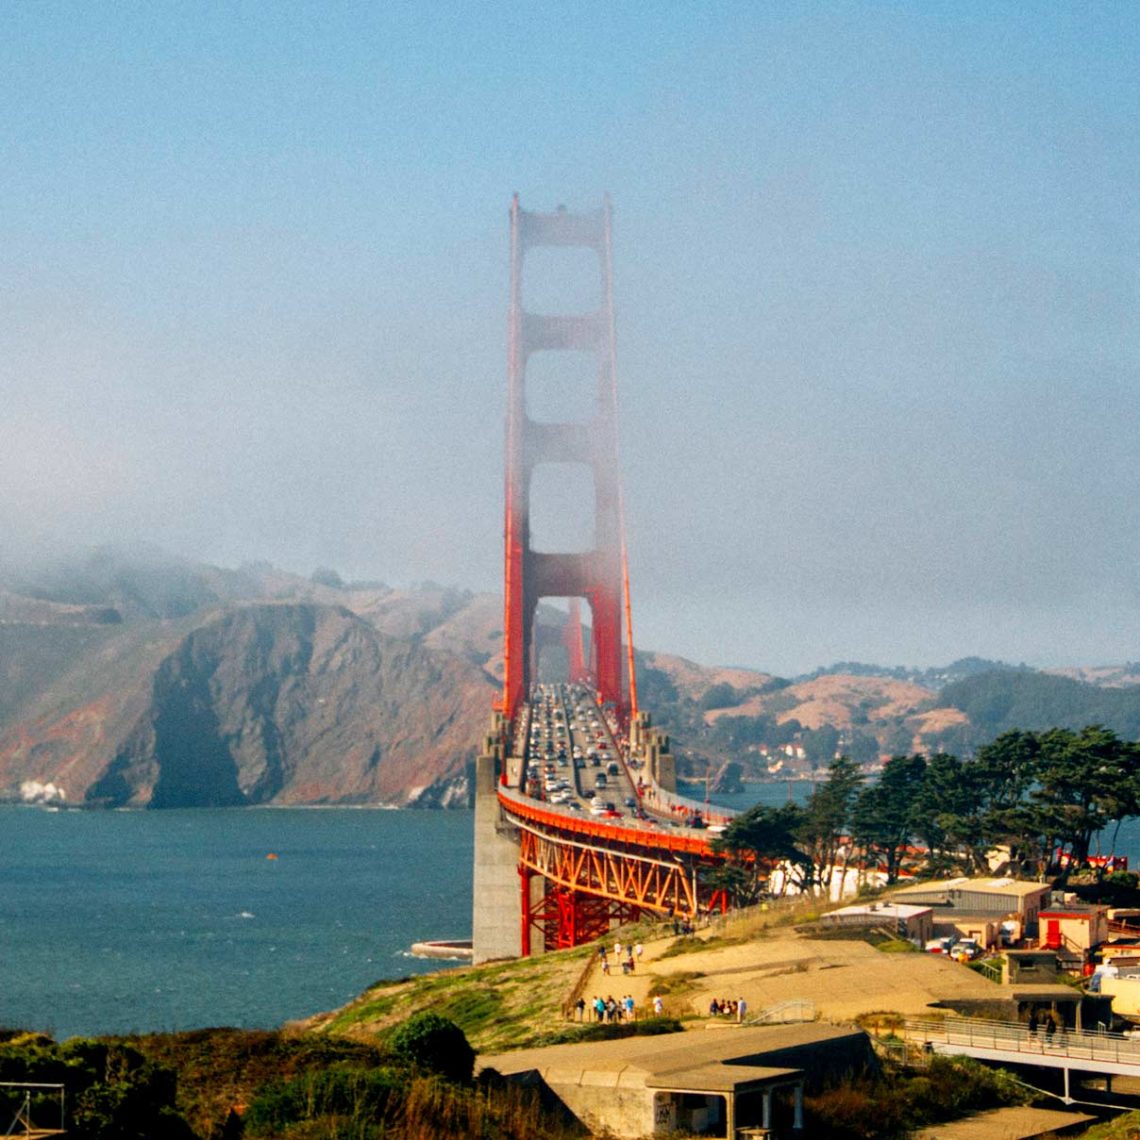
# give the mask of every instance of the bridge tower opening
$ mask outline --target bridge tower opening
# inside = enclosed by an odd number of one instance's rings
[[[507,722],[513,722],[534,678],[535,614],[540,599],[548,597],[584,598],[592,613],[589,660],[601,700],[614,706],[624,718],[630,708],[623,676],[623,544],[619,479],[612,266],[611,208],[608,197],[600,210],[573,214],[561,207],[551,214],[523,211],[515,194],[510,210],[511,272],[509,319],[505,518],[504,684],[500,707]],[[553,551],[536,549],[532,539],[532,493],[537,473],[544,465],[577,464],[587,467],[593,479],[593,536],[589,549]],[[553,314],[528,311],[523,286],[527,252],[551,248],[591,250],[597,257],[600,303],[593,311]],[[530,362],[547,353],[585,354],[592,358],[596,380],[592,412],[587,419],[538,419],[528,412],[527,379]]]

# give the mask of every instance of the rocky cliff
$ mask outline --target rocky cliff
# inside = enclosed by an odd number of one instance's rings
[[[129,610],[127,618],[102,606],[12,597],[0,613],[0,799],[46,798],[93,805],[162,807],[255,804],[381,804],[438,806],[467,802],[470,763],[489,714],[495,680],[468,652],[452,652],[427,644],[426,637],[458,603],[423,590],[412,597],[382,587],[331,591],[277,575],[257,590],[244,580],[243,593],[263,593],[261,601],[207,594],[188,614],[171,618]],[[375,615],[406,625],[400,637],[383,631]],[[334,598],[361,606],[360,614]]]

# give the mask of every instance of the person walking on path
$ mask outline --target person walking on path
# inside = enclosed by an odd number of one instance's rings
[[[653,1005],[654,1015],[660,1018],[663,1014],[663,1000],[661,995],[656,995],[653,999]]]
[[[747,1003],[744,997],[738,999],[737,1010],[737,1017],[738,1023],[743,1023],[747,1008]]]

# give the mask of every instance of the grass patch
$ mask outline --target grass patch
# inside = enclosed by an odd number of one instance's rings
[[[658,956],[659,960],[666,959],[694,952],[702,951],[726,944],[726,940],[717,936],[705,939],[692,935],[684,935],[676,938],[676,940]]]
[[[1083,1140],[1133,1140],[1140,1135],[1140,1110],[1126,1113],[1114,1120],[1097,1125],[1081,1134]]]
[[[531,1047],[543,1047],[556,1044],[602,1041],[639,1036],[657,1036],[683,1031],[682,1023],[675,1018],[662,1017],[644,1019],[632,1022],[612,1023],[575,1023],[540,1035],[531,1042]]]
[[[677,996],[691,991],[696,988],[695,983],[706,975],[699,971],[682,971],[674,974],[657,976],[648,992],[649,997],[670,995]]]
[[[1010,1073],[1000,1069],[991,1069],[971,1058],[935,1056],[923,1072],[889,1067],[880,1075],[866,1074],[847,1079],[804,1099],[805,1135],[829,1137],[833,1140],[900,1140],[917,1127],[956,1119],[969,1113],[1010,1105],[1025,1104],[1032,1098]]]
[[[381,983],[338,1011],[313,1020],[305,1026],[320,1032],[369,1039],[383,1038],[393,1026],[416,1013],[429,1010],[450,1018],[462,1029],[475,1049],[486,1053],[529,1045],[554,1025],[564,1024],[562,1004],[581,972],[583,960],[597,951],[589,945],[533,958],[490,963],[474,967],[462,967],[414,977],[399,983]]]
[[[881,952],[886,953],[919,953],[921,952],[915,944],[905,939],[888,939],[877,944],[875,948]]]

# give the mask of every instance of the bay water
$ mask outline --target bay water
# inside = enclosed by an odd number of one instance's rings
[[[0,807],[0,1026],[46,1030],[58,1037],[183,1029],[208,1026],[271,1027],[341,1005],[376,981],[442,968],[446,963],[410,957],[411,942],[426,938],[466,938],[471,932],[473,813],[332,809],[254,809],[106,812]]]
[[[35,808],[0,807],[0,1026],[47,1030],[60,1039],[76,1035],[182,1030],[207,1026],[272,1027],[342,1005],[375,982],[449,967],[449,962],[411,957],[410,947],[417,939],[470,937],[474,815],[468,811],[390,811],[374,809],[246,809],[167,811],[47,811]],[[809,782],[749,784],[740,795],[712,797],[737,810],[763,803],[804,802]],[[1115,849],[1140,867],[1140,820],[1124,825]],[[684,791],[703,800],[702,785]]]

